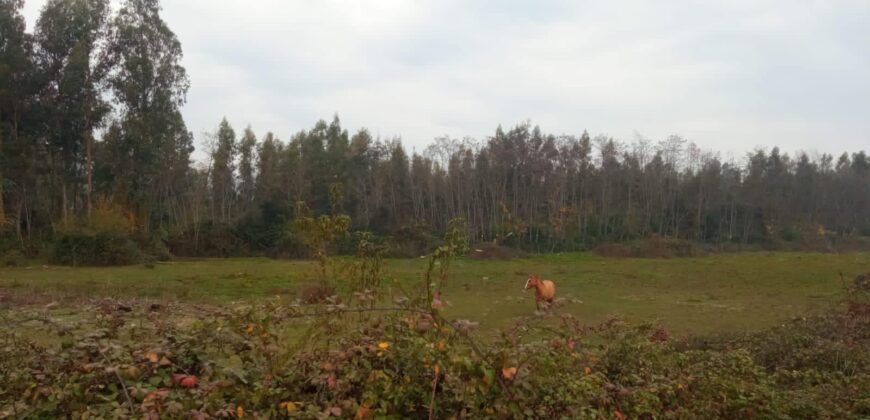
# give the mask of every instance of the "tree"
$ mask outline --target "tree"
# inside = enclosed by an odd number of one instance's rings
[[[279,141],[275,139],[273,133],[269,132],[264,138],[258,147],[257,156],[257,171],[255,191],[255,198],[257,202],[275,201],[280,200],[281,174],[281,159],[282,145]]]
[[[211,154],[212,163],[211,174],[211,182],[213,213],[215,218],[223,222],[229,222],[231,218],[235,196],[234,174],[235,170],[235,158],[237,149],[235,133],[225,117],[220,124],[215,136],[216,144]]]
[[[22,161],[13,161],[7,149],[9,143],[18,148],[20,118],[32,93],[27,89],[32,70],[32,39],[25,31],[25,22],[21,12],[24,0],[0,0],[0,232],[7,223],[5,197],[7,193],[7,168]]]
[[[254,201],[255,187],[254,160],[254,154],[256,150],[257,140],[250,126],[245,129],[244,135],[239,144],[239,196],[242,206],[247,206]]]
[[[85,170],[85,205],[88,215],[91,208],[94,130],[102,125],[103,120],[109,109],[100,93],[99,84],[104,80],[106,67],[99,63],[98,48],[105,35],[109,11],[108,0],[50,0],[43,9],[36,26],[36,42],[38,46],[38,60],[44,82],[43,101],[49,111],[47,137],[52,150],[58,152],[52,161],[61,192],[61,215],[66,220],[70,206],[69,193],[75,194],[81,181],[81,168]]]
[[[186,177],[180,175],[189,173],[192,136],[187,130],[179,109],[185,103],[189,82],[185,69],[181,65],[182,49],[179,41],[160,16],[159,0],[125,0],[110,26],[109,37],[103,60],[107,83],[120,112],[119,133],[116,140],[119,144],[113,147],[122,154],[116,157],[126,165],[116,170],[116,177],[127,177],[129,186],[126,198],[138,209],[140,216],[147,219],[141,224],[147,229],[154,224],[161,224],[171,217],[173,204]]]

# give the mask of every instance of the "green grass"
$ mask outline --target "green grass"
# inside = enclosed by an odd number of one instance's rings
[[[445,287],[444,296],[450,304],[444,312],[448,317],[478,320],[484,329],[509,325],[513,318],[534,313],[533,293],[522,290],[527,273],[534,272],[557,282],[557,296],[567,299],[559,310],[573,314],[590,323],[618,314],[632,321],[653,321],[679,332],[711,333],[753,330],[773,325],[787,318],[837,305],[844,293],[838,271],[842,271],[848,281],[859,273],[870,270],[870,253],[843,254],[791,253],[740,253],[694,258],[657,259],[604,259],[588,254],[557,254],[510,261],[475,261],[462,259],[454,263],[453,276]],[[100,296],[153,298],[208,303],[222,303],[280,295],[292,295],[310,278],[314,268],[312,262],[251,259],[212,259],[159,264],[153,269],[137,266],[105,268],[73,268],[38,265],[0,270],[0,295],[29,296],[58,300]],[[398,293],[398,286],[410,287],[421,282],[427,261],[421,259],[387,260],[389,280],[384,282],[386,293]]]

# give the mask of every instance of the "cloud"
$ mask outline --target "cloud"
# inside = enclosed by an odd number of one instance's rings
[[[386,137],[401,136],[406,144],[421,150],[437,135],[487,137],[498,124],[509,126],[529,119],[547,132],[577,134],[585,129],[632,141],[635,131],[657,140],[675,132],[705,147],[739,154],[754,147],[778,145],[785,150],[855,151],[870,144],[870,59],[865,50],[870,37],[870,3],[863,1],[647,1],[606,2],[594,1],[375,0],[371,1],[163,0],[164,16],[182,42],[192,85],[184,115],[192,132],[212,131],[224,115],[238,128],[251,124],[260,136],[271,130],[283,139],[337,113],[348,128],[366,127]],[[34,21],[41,2],[28,0],[27,15]]]

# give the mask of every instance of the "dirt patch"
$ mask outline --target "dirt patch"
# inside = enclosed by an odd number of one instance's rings
[[[470,252],[469,257],[476,260],[503,260],[501,261],[511,260],[517,257],[516,251],[508,247],[497,245],[490,243],[485,243],[483,244],[479,244],[473,247]]]
[[[660,258],[691,257],[704,255],[706,252],[697,244],[693,242],[684,240],[663,238],[658,236],[654,236],[644,240],[634,241],[622,244],[613,243],[600,245],[593,250],[596,254],[606,258]]]
[[[607,258],[626,258],[634,256],[633,250],[629,247],[625,245],[621,244],[602,244],[595,248],[594,251],[597,255]]]

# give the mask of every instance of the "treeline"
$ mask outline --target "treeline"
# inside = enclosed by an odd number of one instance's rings
[[[44,244],[68,244],[74,254],[100,252],[110,245],[83,242],[83,237],[101,236],[131,249],[128,239],[150,254],[187,255],[296,254],[302,252],[291,228],[298,202],[305,202],[315,215],[339,211],[352,217],[354,230],[369,231],[392,242],[393,248],[413,255],[431,245],[453,217],[465,218],[472,239],[540,251],[584,249],[598,244],[658,236],[719,244],[765,244],[819,242],[870,235],[870,159],[863,151],[837,156],[781,153],[778,148],[754,151],[740,161],[726,160],[675,135],[658,142],[641,139],[626,144],[608,137],[550,135],[527,123],[504,131],[500,126],[486,141],[439,139],[423,151],[409,153],[398,139],[378,139],[363,129],[350,134],[336,117],[282,141],[270,133],[259,138],[250,127],[238,134],[225,119],[207,140],[206,162],[192,162],[193,140],[180,114],[189,82],[181,63],[181,44],[160,17],[159,0],[125,0],[114,14],[106,0],[48,0],[32,33],[26,32],[20,0],[0,0],[0,215],[3,247],[37,253]]]

